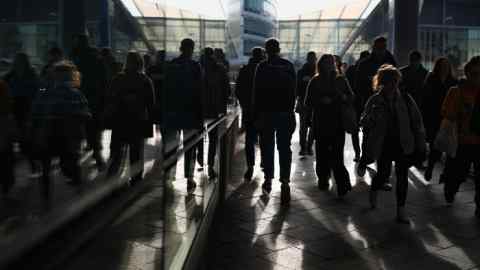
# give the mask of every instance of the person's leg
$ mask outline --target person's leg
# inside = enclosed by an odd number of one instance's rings
[[[408,171],[409,169],[407,159],[406,157],[401,157],[395,162],[395,166],[396,180],[397,181],[396,188],[397,210],[397,221],[400,223],[409,223],[408,219],[405,212],[405,207],[408,189]]]
[[[43,158],[42,159],[42,181],[41,185],[42,193],[45,198],[49,198],[50,194],[50,181],[51,161],[51,157],[45,157]]]
[[[253,124],[253,123],[247,121],[245,124],[245,155],[247,167],[247,170],[245,174],[245,179],[249,180],[252,178],[253,174],[253,169],[255,165],[255,148],[257,141],[258,134]]]
[[[130,139],[129,148],[130,167],[131,175],[131,181],[139,181],[143,179],[144,163],[144,149],[145,145],[144,140],[143,138],[136,138],[131,140]]]
[[[120,172],[121,168],[122,161],[124,157],[123,152],[124,152],[122,148],[123,148],[122,144],[118,137],[119,137],[118,131],[116,130],[112,130],[111,134],[110,149],[110,164],[109,166],[107,175],[110,177],[115,175]]]
[[[343,196],[352,189],[350,181],[350,177],[344,163],[344,150],[345,140],[346,136],[344,132],[342,132],[335,137],[334,143],[332,147],[331,166],[332,167],[337,186],[337,192],[339,196]]]
[[[391,174],[392,164],[392,160],[385,154],[387,153],[383,153],[380,157],[377,162],[377,173],[372,179],[370,190],[370,203],[372,208],[376,208],[377,202],[377,194],[379,190],[383,190],[383,186],[386,181],[390,176]]]
[[[204,165],[204,140],[202,140],[198,143],[197,147],[196,156],[196,160],[200,167],[203,169]]]
[[[209,132],[208,137],[208,174],[210,178],[214,178],[217,177],[217,173],[214,168],[215,168],[215,160],[217,152],[218,134],[218,130],[219,129],[215,128],[213,130]]]
[[[283,114],[277,118],[276,129],[277,148],[279,153],[280,169],[281,193],[281,203],[285,205],[289,203],[291,199],[289,183],[290,183],[291,169],[292,158],[291,143],[292,136],[295,130],[296,126],[295,115]]]
[[[80,156],[81,141],[74,139],[65,139],[62,149],[60,149],[60,160],[63,173],[72,180],[71,184],[81,184],[82,180],[82,175],[80,163]]]
[[[328,190],[329,186],[329,179],[331,174],[330,171],[331,171],[329,159],[330,158],[329,143],[325,138],[321,139],[317,138],[315,142],[315,149],[316,167],[315,167],[318,180],[318,188],[321,190]]]
[[[192,147],[192,148],[186,151],[184,155],[184,175],[187,180],[187,189],[190,190],[194,189],[196,186],[196,182],[194,181],[194,177],[195,163],[197,151],[197,147]],[[193,132],[190,130],[183,130],[184,141],[188,131],[188,133]]]
[[[4,174],[0,178],[0,183],[2,186],[2,193],[6,195],[14,184],[15,180],[14,173],[14,163],[13,146],[9,142],[7,147],[8,148],[4,151],[0,153],[0,171]]]
[[[299,122],[299,140],[301,148],[300,153],[301,157],[302,156],[307,154],[307,139],[308,133],[307,116],[305,112],[303,112],[299,114],[300,121]]]
[[[271,191],[271,182],[274,177],[275,166],[274,162],[275,152],[275,131],[272,127],[268,126],[263,128],[261,132],[262,133],[261,138],[262,136],[261,143],[261,154],[263,162],[264,177],[265,181],[262,187],[263,187],[264,191],[269,192]]]
[[[360,131],[358,130],[354,132],[351,135],[352,142],[354,151],[355,152],[355,156],[354,161],[357,162],[360,160],[361,155],[361,151],[359,133]]]
[[[314,152],[313,152],[314,134],[313,130],[310,126],[308,129],[307,142],[307,154],[311,156],[313,156]]]
[[[461,183],[467,178],[471,165],[471,160],[469,156],[469,148],[472,146],[464,145],[459,145],[457,152],[456,157],[449,162],[448,167],[445,171],[446,174],[444,178],[445,182],[444,187],[444,195],[447,203],[453,203],[455,196],[459,189]]]
[[[475,198],[476,208],[475,215],[480,218],[480,157],[479,153],[480,149],[480,145],[477,145],[471,148],[471,158],[474,165],[474,171],[475,191]]]
[[[430,151],[428,157],[428,161],[427,168],[426,168],[424,176],[426,181],[430,181],[432,178],[432,176],[435,164],[440,160],[442,153],[439,151],[435,149],[434,150],[433,144],[430,144]]]

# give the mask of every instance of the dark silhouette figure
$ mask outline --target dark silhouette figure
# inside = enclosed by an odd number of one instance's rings
[[[90,46],[87,35],[78,35],[75,41],[75,46],[72,53],[72,59],[80,72],[82,77],[80,89],[84,94],[87,99],[92,115],[91,119],[87,125],[87,140],[89,148],[93,150],[93,156],[99,170],[103,170],[105,167],[105,162],[101,154],[102,148],[101,138],[102,139],[103,126],[101,114],[104,110],[107,84],[108,83],[107,72],[97,49]]]
[[[431,180],[435,164],[440,160],[442,153],[434,148],[434,140],[440,128],[442,118],[441,111],[442,105],[447,94],[450,88],[458,84],[458,81],[453,76],[452,68],[447,58],[440,58],[435,61],[433,71],[427,76],[421,95],[422,95],[421,100],[425,100],[420,107],[423,115],[427,137],[427,141],[430,146],[428,158],[428,164],[425,173],[425,180],[429,181]]]
[[[385,64],[389,64],[395,67],[397,66],[396,62],[393,55],[387,50],[387,39],[384,37],[379,37],[375,39],[372,49],[371,55],[367,58],[359,63],[358,66],[355,77],[355,82],[353,87],[356,91],[357,97],[359,100],[360,106],[363,110],[368,99],[372,96],[374,92],[373,85],[373,79],[380,67]],[[388,191],[392,190],[391,184],[387,181],[383,188]]]
[[[29,132],[29,126],[31,122],[31,117],[32,101],[38,93],[40,86],[40,82],[39,77],[35,70],[31,64],[28,55],[24,53],[18,53],[15,57],[11,70],[5,75],[4,80],[8,85],[11,96],[13,100],[13,114],[16,124],[17,134],[19,143],[22,152],[29,160],[32,172],[32,176],[38,172],[38,167],[33,159]]]
[[[479,114],[480,110],[480,56],[473,57],[466,65],[465,68],[466,81],[460,83],[458,87],[451,88],[446,97],[443,105],[442,112],[443,117],[456,123],[458,127],[458,135],[459,143],[456,156],[450,164],[445,168],[445,177],[444,194],[447,202],[452,204],[461,183],[465,181],[473,164],[474,168],[475,194],[475,202],[477,207],[475,213],[476,217],[480,217],[480,151],[480,131],[476,128],[480,120]]]
[[[176,152],[178,148],[180,132],[183,131],[184,141],[188,140],[189,133],[194,133],[202,129],[204,125],[204,80],[201,65],[192,59],[194,51],[195,45],[194,41],[190,39],[183,39],[180,47],[181,55],[173,60],[167,65],[165,85],[165,90],[162,98],[163,118],[164,152],[167,157]],[[192,191],[196,186],[194,179],[195,156],[196,149],[195,147],[186,151],[184,161],[184,173],[187,180],[187,188]]]
[[[401,93],[399,89],[401,74],[396,68],[390,65],[383,65],[374,79],[374,90],[379,91],[368,100],[361,121],[365,137],[363,142],[362,157],[358,169],[359,176],[364,176],[367,163],[377,162],[378,172],[373,178],[370,190],[370,203],[372,208],[376,208],[378,191],[382,189],[384,184],[391,175],[392,162],[395,162],[395,168],[397,185],[396,189],[397,205],[397,222],[402,223],[410,223],[405,213],[405,208],[408,186],[408,170],[411,165],[415,165],[422,162],[421,158],[416,157],[417,153],[420,155],[426,151],[425,134],[422,117],[412,97],[407,93]]]
[[[289,185],[290,179],[292,157],[291,146],[291,140],[296,124],[294,113],[295,101],[296,76],[293,64],[287,60],[279,57],[280,49],[279,42],[274,39],[268,39],[265,44],[267,59],[259,64],[257,68],[254,81],[253,112],[253,118],[261,135],[261,147],[265,178],[262,188],[268,194],[271,190],[272,179],[274,178],[274,162],[275,138],[279,154],[280,164],[281,200],[282,204],[288,204],[290,201],[290,189]]]
[[[315,52],[309,52],[307,55],[307,62],[303,66],[297,73],[297,103],[295,111],[299,114],[300,119],[299,136],[300,143],[301,149],[299,155],[302,156],[309,155],[313,155],[313,132],[311,128],[312,115],[312,111],[304,105],[306,91],[308,84],[315,74],[316,72],[316,66],[317,58]]]
[[[54,157],[60,157],[62,172],[73,181],[69,182],[76,185],[80,184],[82,180],[81,169],[79,162],[81,154],[81,143],[85,136],[85,129],[86,123],[91,116],[88,106],[88,102],[82,92],[78,90],[80,83],[80,75],[77,69],[72,63],[63,61],[58,63],[54,67],[54,81],[55,87],[42,91],[34,101],[33,105],[32,116],[33,148],[38,157],[42,160],[43,170],[43,189],[44,195],[49,196],[51,162]]]
[[[342,124],[342,108],[345,104],[349,106],[353,106],[354,96],[346,78],[339,73],[336,67],[334,55],[326,54],[319,59],[317,66],[317,73],[310,82],[308,86],[305,101],[305,106],[313,110],[313,131],[315,140],[316,158],[316,172],[318,179],[318,186],[320,190],[328,190],[329,186],[329,180],[332,170],[337,184],[337,193],[341,197],[351,190],[350,178],[344,163],[345,130]]]
[[[48,52],[47,59],[48,57],[47,63],[42,69],[40,76],[42,81],[42,88],[47,89],[54,87],[54,68],[55,64],[63,60],[64,60],[64,55],[63,50],[57,47],[53,47],[55,48],[51,48]]]
[[[161,124],[162,116],[162,110],[161,106],[162,102],[161,98],[162,98],[164,88],[165,78],[166,59],[165,58],[167,53],[163,50],[157,52],[156,57],[155,63],[146,70],[147,75],[150,77],[153,82],[155,89],[155,97],[156,103],[154,111],[153,119],[157,124]]]
[[[0,184],[2,189],[2,193],[5,195],[8,193],[15,182],[14,169],[13,137],[13,129],[14,125],[12,111],[12,101],[10,96],[8,92],[8,85],[4,81],[0,80],[0,125],[2,129],[2,132],[0,132],[0,172],[1,170]]]
[[[245,155],[247,167],[244,177],[248,182],[253,177],[255,162],[255,148],[259,135],[252,118],[252,108],[253,86],[255,72],[259,63],[263,61],[265,57],[263,48],[257,47],[252,49],[252,56],[249,60],[249,63],[241,68],[236,83],[236,88],[235,92],[239,100],[242,111],[242,117],[245,124]]]
[[[226,56],[222,48],[215,48],[214,51],[214,57],[219,64],[223,66],[227,73],[230,71],[230,64],[228,60],[227,61]]]
[[[119,74],[113,79],[110,90],[111,94],[107,107],[112,119],[112,142],[111,165],[109,169],[109,174],[113,175],[119,171],[124,151],[121,149],[128,146],[129,150],[130,166],[130,170],[131,174],[130,183],[133,184],[143,179],[144,155],[145,138],[153,137],[153,125],[151,119],[155,100],[153,83],[144,73],[143,60],[139,53],[131,52],[127,55],[124,71]]]
[[[360,120],[360,116],[363,110],[363,107],[361,99],[357,90],[354,86],[356,80],[355,75],[356,77],[356,71],[358,68],[360,62],[361,62],[370,56],[370,52],[368,51],[361,52],[359,60],[353,65],[349,67],[346,71],[346,76],[351,87],[355,95],[354,103],[358,117],[358,121]],[[357,132],[351,133],[353,148],[354,148],[355,156],[354,161],[357,162],[360,160],[361,152],[359,133],[360,131],[358,128]]]
[[[122,71],[122,64],[116,60],[115,56],[114,56],[111,48],[101,48],[100,53],[101,59],[105,67],[107,82],[107,87],[110,87],[110,85],[113,79],[116,75]]]
[[[423,94],[421,93],[426,78],[428,74],[428,70],[422,65],[422,61],[423,55],[418,51],[412,51],[409,56],[409,65],[404,67],[400,69],[402,76],[402,81],[400,84],[400,90],[405,91],[411,95],[414,99],[418,106],[422,106],[422,99]]]

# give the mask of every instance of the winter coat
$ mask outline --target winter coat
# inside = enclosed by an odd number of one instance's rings
[[[310,81],[315,75],[316,71],[315,66],[311,67],[313,66],[306,64],[298,71],[297,76],[297,92],[296,90],[297,98],[298,102],[295,111],[298,113],[308,113],[306,114],[312,113],[304,106],[304,102],[307,90],[308,85]]]
[[[230,84],[227,72],[224,66],[212,60],[207,60],[204,64],[203,68],[205,87],[205,113],[207,118],[211,118],[215,119],[222,115],[227,114],[227,108],[228,100],[230,96]]]
[[[369,163],[377,161],[382,153],[386,136],[389,131],[388,129],[392,121],[396,121],[389,117],[390,111],[387,99],[381,91],[371,97],[368,101],[363,112],[360,123],[364,133],[362,149],[362,159]],[[393,112],[396,116],[398,131],[399,142],[404,155],[408,156],[417,152],[425,153],[426,146],[425,139],[425,130],[421,114],[412,97],[406,93],[402,94],[397,90],[394,99],[394,110]]]
[[[25,73],[22,77],[14,71],[10,72],[5,75],[4,80],[9,86],[10,94],[13,98],[18,98],[16,97],[25,98],[32,100],[36,96],[38,92],[40,87],[40,83],[38,75],[32,68],[31,70],[25,72]]]
[[[363,108],[366,102],[373,94],[373,88],[372,81],[378,70],[381,66],[385,64],[397,65],[393,55],[388,51],[386,55],[382,60],[378,61],[374,55],[372,55],[359,62],[357,70],[355,74],[355,82],[353,88],[356,91],[357,95],[360,100],[361,107]]]
[[[251,60],[250,59],[249,63],[241,68],[236,82],[236,86],[235,93],[240,103],[241,107],[244,112],[251,112],[252,108],[253,84],[254,80],[255,72],[259,62]]]
[[[421,92],[424,86],[425,80],[428,74],[428,70],[421,65],[417,68],[410,65],[404,67],[400,69],[402,76],[402,80],[400,86],[400,91],[405,91],[411,95],[414,99],[418,106],[421,106],[422,102],[421,100],[422,94]]]
[[[422,92],[422,96],[421,98],[423,101],[420,106],[422,112],[426,130],[428,142],[433,143],[440,127],[441,122],[442,118],[441,113],[442,105],[447,94],[449,89],[454,86],[458,84],[458,81],[453,78],[449,78],[444,82],[442,83],[439,77],[432,73],[427,76]]]
[[[109,102],[107,106],[110,116],[109,118],[111,122],[112,132],[118,133],[120,140],[126,140],[142,138],[148,138],[153,136],[153,125],[151,120],[153,113],[153,109],[155,102],[153,83],[144,73],[127,71],[119,74],[113,79],[111,85]]]
[[[342,109],[343,105],[353,106],[354,95],[348,83],[347,79],[343,76],[337,76],[332,86],[334,87],[328,87],[329,83],[321,76],[314,76],[308,85],[304,105],[313,111],[313,127],[314,137],[318,139],[335,136],[339,133],[344,133],[345,131],[342,122]]]
[[[148,68],[146,73],[150,78],[154,84],[155,92],[155,100],[156,102],[154,112],[153,119],[155,123],[162,124],[162,118],[163,120],[162,111],[162,98],[164,89],[165,79],[165,67],[166,63],[158,63]]]
[[[254,81],[254,88],[253,107],[254,115],[261,113],[276,113],[280,112],[287,113],[293,113],[294,111],[296,95],[296,74],[293,64],[287,60],[279,57],[275,57],[260,63],[257,68]]]
[[[193,60],[183,57],[178,57],[167,64],[165,87],[162,99],[163,117],[163,126],[168,129],[202,129],[204,122],[204,80],[201,67],[199,63]]]

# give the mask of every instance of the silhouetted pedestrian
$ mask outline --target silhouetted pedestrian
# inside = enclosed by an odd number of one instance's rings
[[[442,118],[441,111],[442,105],[447,94],[450,88],[458,84],[458,81],[453,76],[452,68],[447,58],[442,58],[436,59],[432,72],[427,77],[421,95],[422,95],[421,100],[425,100],[420,107],[423,115],[429,147],[428,164],[425,173],[425,180],[429,181],[431,180],[434,168],[436,162],[440,161],[442,153],[434,148],[434,142],[440,127]]]
[[[297,76],[297,103],[295,111],[299,114],[300,119],[299,136],[300,145],[301,149],[299,155],[302,156],[309,155],[313,155],[313,132],[311,128],[312,114],[312,110],[304,105],[306,91],[308,84],[313,77],[316,73],[316,66],[317,58],[315,52],[309,52],[307,55],[307,61],[302,68],[298,71]]]
[[[80,89],[84,94],[87,99],[92,115],[91,119],[87,125],[87,141],[89,148],[93,150],[93,156],[99,170],[105,169],[105,162],[101,154],[103,148],[102,141],[103,126],[101,114],[104,110],[106,95],[106,90],[108,82],[106,67],[104,65],[97,49],[89,45],[89,41],[87,35],[78,35],[76,38],[73,51],[72,58],[82,77]]]
[[[354,86],[355,82],[356,71],[360,62],[361,62],[370,56],[370,52],[368,51],[361,52],[359,60],[355,64],[350,66],[346,71],[346,76],[353,91],[355,95],[355,99],[354,103],[358,117],[358,121],[360,121],[360,116],[363,110],[363,105],[361,99],[357,90]],[[360,160],[361,152],[359,133],[360,131],[358,128],[357,132],[353,132],[351,135],[353,147],[354,148],[355,156],[354,161],[357,162]]]
[[[465,66],[466,81],[459,83],[459,86],[451,88],[445,99],[442,110],[442,115],[448,120],[457,124],[458,130],[458,148],[454,159],[445,170],[445,183],[444,190],[447,203],[453,203],[455,196],[459,189],[460,184],[464,182],[469,174],[472,163],[474,167],[475,195],[475,200],[476,208],[475,215],[480,218],[480,139],[480,56],[475,56]]]
[[[13,137],[13,131],[15,125],[12,112],[12,100],[8,91],[8,85],[4,81],[0,80],[0,126],[2,130],[0,133],[0,181],[1,188],[4,195],[8,193],[15,182],[14,168]]]
[[[47,63],[44,67],[43,67],[41,72],[42,88],[47,89],[54,87],[54,68],[55,64],[63,60],[64,60],[64,55],[63,50],[57,47],[56,47],[49,49],[47,57],[48,58]]]
[[[167,63],[165,57],[166,59],[166,52],[163,50],[157,52],[156,57],[155,63],[151,67],[146,70],[146,74],[150,77],[153,82],[155,89],[155,97],[156,103],[154,111],[153,119],[156,124],[161,124],[162,116],[162,110],[161,106],[165,80],[165,71]]]
[[[400,84],[400,90],[405,91],[411,95],[414,99],[418,106],[422,107],[422,98],[423,94],[421,92],[423,88],[428,71],[422,64],[423,55],[418,51],[412,51],[409,56],[409,65],[399,69],[402,74],[402,81]]]
[[[313,110],[313,131],[315,140],[316,158],[316,172],[318,179],[318,186],[320,190],[328,190],[329,186],[329,180],[332,170],[337,186],[337,193],[341,197],[351,190],[350,177],[344,163],[345,127],[342,124],[342,110],[343,106],[353,106],[354,96],[346,78],[339,73],[335,63],[334,55],[324,54],[317,63],[317,73],[309,83],[305,100],[305,106]]]
[[[131,176],[130,181],[132,185],[143,179],[145,138],[153,137],[153,128],[152,117],[155,100],[153,83],[144,73],[143,59],[139,53],[131,52],[127,56],[124,71],[115,76],[111,84],[111,97],[108,101],[107,108],[112,117],[107,117],[112,120],[112,143],[111,164],[109,170],[109,175],[114,175],[119,171],[124,155],[123,148],[128,147],[129,151],[130,167]]]
[[[275,39],[270,39],[265,42],[265,47],[267,55],[267,60],[260,63],[257,68],[254,81],[253,112],[253,118],[261,135],[261,147],[265,178],[262,188],[267,193],[271,192],[272,179],[274,178],[274,161],[275,143],[277,147],[279,153],[280,165],[281,199],[282,204],[288,204],[290,201],[290,178],[292,157],[291,146],[291,139],[296,126],[294,111],[295,103],[296,75],[293,64],[287,60],[280,57],[280,49],[279,42]]]
[[[376,161],[378,170],[377,174],[373,177],[370,189],[370,203],[372,208],[376,208],[377,202],[378,190],[383,189],[384,184],[389,178],[391,174],[392,162],[395,162],[395,169],[397,185],[396,189],[397,207],[397,223],[409,223],[405,210],[408,185],[408,171],[410,166],[422,162],[422,155],[426,152],[425,133],[421,114],[411,96],[407,93],[400,93],[399,84],[401,80],[401,74],[396,68],[390,65],[384,65],[379,70],[374,79],[374,88],[377,92],[367,102],[361,121],[364,133],[362,157],[357,171],[360,177],[365,174],[366,165]]]
[[[265,59],[264,50],[260,47],[256,47],[252,49],[252,56],[249,60],[248,64],[241,68],[236,83],[236,88],[235,92],[239,100],[242,111],[242,117],[245,124],[245,154],[247,166],[247,169],[244,176],[245,180],[251,180],[253,176],[255,163],[255,146],[258,140],[258,132],[254,124],[252,117],[252,108],[253,86],[255,72],[258,65],[261,62]]]

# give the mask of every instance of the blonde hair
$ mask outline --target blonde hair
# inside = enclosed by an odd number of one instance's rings
[[[388,64],[383,64],[379,69],[373,79],[373,90],[375,91],[379,91],[387,84],[391,83],[395,83],[396,84],[400,82],[402,78],[402,76],[399,70],[392,65]]]
[[[77,68],[72,62],[64,60],[59,62],[54,66],[53,71],[54,75],[54,79],[56,83],[72,83],[73,87],[79,88],[81,83],[81,75]]]

